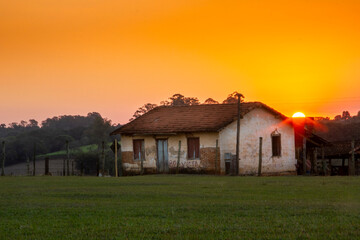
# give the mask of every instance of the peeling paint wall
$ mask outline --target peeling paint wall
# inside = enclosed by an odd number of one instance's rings
[[[294,131],[292,126],[283,123],[281,119],[275,117],[275,116],[263,109],[258,108],[246,114],[240,122],[240,150],[239,173],[242,174],[257,174],[259,161],[259,137],[263,137],[262,158],[262,173],[267,174],[278,174],[285,173],[294,174],[296,170],[295,145]],[[220,131],[219,138],[221,157],[221,173],[225,174],[225,153],[230,153],[235,155],[236,151],[236,121],[235,121]],[[277,157],[272,157],[272,152],[271,133],[276,130],[281,134],[281,156]]]
[[[190,172],[207,173],[214,172],[215,166],[216,141],[218,138],[218,133],[195,133],[191,134],[167,135],[159,136],[127,136],[123,135],[121,136],[123,168],[125,172],[140,173],[140,166],[141,162],[138,160],[134,160],[133,153],[133,139],[144,139],[145,153],[144,168],[145,172],[156,172],[157,151],[156,150],[156,139],[168,139],[168,150],[169,172],[176,172],[179,146],[179,141],[181,141],[181,146],[179,168],[180,172]],[[187,160],[187,137],[199,137],[200,141],[200,159]],[[218,151],[218,160],[217,167],[220,171],[220,151]]]
[[[121,136],[121,143],[123,171],[127,172],[136,173],[140,173],[141,160],[134,160],[133,147],[133,140],[138,139],[143,139],[145,147],[145,160],[143,164],[144,169],[147,169],[147,172],[156,170],[156,142],[154,138],[150,136],[136,136],[132,137],[128,136]]]

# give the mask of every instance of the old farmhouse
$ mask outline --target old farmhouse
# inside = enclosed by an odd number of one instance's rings
[[[235,155],[236,147],[237,104],[211,104],[207,105],[177,106],[161,106],[154,109],[114,131],[112,135],[121,134],[121,154],[122,170],[124,174],[153,173],[171,173],[177,170],[181,172],[226,174],[229,170],[231,158]],[[273,109],[260,102],[241,103],[239,174],[244,175],[257,174],[259,162],[259,138],[262,137],[262,174],[296,174],[296,168],[294,130],[292,125],[287,123],[285,116]]]

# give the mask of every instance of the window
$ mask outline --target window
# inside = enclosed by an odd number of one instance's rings
[[[138,140],[133,140],[133,148],[134,156],[134,160],[141,160],[141,159],[145,160],[144,151],[144,140],[142,139],[136,139]]]
[[[277,135],[273,135],[271,136],[272,142],[272,156],[274,157],[281,156],[281,135],[279,134],[275,134]]]
[[[187,152],[188,159],[199,159],[199,150],[200,146],[199,143],[199,138],[188,138],[187,140],[188,154]]]

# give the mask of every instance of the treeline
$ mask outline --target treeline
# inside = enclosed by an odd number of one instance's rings
[[[141,116],[142,115],[158,106],[184,106],[189,105],[210,104],[219,104],[220,102],[217,101],[212,98],[208,98],[203,102],[205,103],[201,103],[197,97],[187,97],[181,94],[177,93],[170,97],[166,100],[160,102],[160,105],[149,103],[145,104],[137,109],[133,115],[133,117],[128,121],[131,121]],[[242,94],[235,91],[227,96],[227,98],[221,102],[222,104],[226,104],[237,103],[238,96],[243,97],[244,97]]]
[[[6,142],[6,165],[11,165],[16,163],[23,162],[28,158],[32,159],[34,151],[34,146],[36,143],[36,155],[44,154],[65,149],[66,141],[68,141],[71,148],[74,148],[91,144],[99,144],[103,141],[108,142],[113,140],[108,134],[120,125],[112,125],[111,120],[104,118],[97,112],[92,112],[84,116],[74,115],[76,116],[67,115],[45,119],[40,125],[36,120],[32,119],[18,123],[12,123],[7,126],[4,124],[0,124],[0,140]]]
[[[317,134],[330,142],[343,141],[360,140],[360,110],[357,115],[351,116],[348,111],[343,111],[342,115],[337,115],[332,121],[328,118],[318,118],[317,121],[324,127],[325,131],[317,131]]]

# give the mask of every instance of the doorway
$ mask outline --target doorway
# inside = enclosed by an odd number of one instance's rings
[[[157,172],[160,173],[167,173],[169,172],[168,159],[168,143],[167,139],[158,139],[157,142]]]

